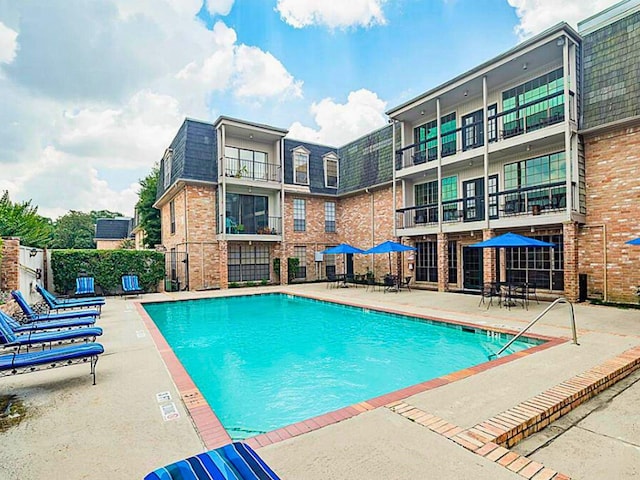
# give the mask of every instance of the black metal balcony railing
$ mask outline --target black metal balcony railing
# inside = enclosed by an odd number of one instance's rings
[[[281,169],[279,165],[256,161],[230,158],[225,158],[224,163],[225,167],[224,170],[226,177],[240,178],[252,180],[265,181],[280,182],[281,178]]]
[[[488,117],[488,132],[482,133],[483,121],[479,121],[468,124],[442,134],[441,139],[441,154],[443,158],[461,152],[484,146],[487,137],[490,143],[507,139],[565,121],[564,108],[564,102],[549,107],[549,100],[562,96],[565,92],[561,91]],[[407,146],[397,151],[396,164],[396,170],[413,166],[436,160],[438,155],[438,147],[434,138]],[[539,107],[543,102],[547,102],[547,106],[543,108]]]
[[[225,232],[228,234],[239,235],[281,235],[282,231],[281,227],[282,223],[281,217],[257,217],[252,221],[248,221],[245,223],[241,223],[234,221],[227,217],[226,221],[223,220],[223,216],[221,214],[219,224],[218,233],[223,233],[222,225],[226,224]]]
[[[562,181],[552,184],[505,191],[489,195],[489,215],[491,219],[495,219],[517,215],[542,215],[557,212],[566,208],[566,186]],[[458,199],[442,203],[442,222],[446,223],[479,221],[485,219],[485,200],[483,196]],[[430,204],[403,208],[396,211],[396,228],[411,228],[432,226],[439,223],[440,209],[437,204]]]

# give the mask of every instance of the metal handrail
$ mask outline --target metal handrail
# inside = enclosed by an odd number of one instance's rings
[[[573,304],[563,297],[560,297],[553,302],[523,329],[516,335],[503,347],[495,354],[490,354],[487,358],[498,357],[502,353],[528,330],[549,311],[559,303],[565,303],[570,306],[571,322],[573,341],[574,345],[579,345],[577,338],[577,334],[575,322],[575,317]]]

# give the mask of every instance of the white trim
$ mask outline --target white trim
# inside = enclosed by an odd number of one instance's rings
[[[164,189],[167,189],[171,183],[172,163],[173,153],[173,149],[167,148],[163,157],[163,166],[164,172],[163,185]]]
[[[310,151],[306,149],[302,145],[292,149],[293,179],[293,183],[297,185],[310,185],[309,164]],[[306,158],[306,182],[298,182],[296,172],[296,157],[298,155],[302,158]]]
[[[333,188],[337,189],[339,186],[339,159],[337,155],[333,152],[329,152],[323,156],[323,160],[325,183],[325,188]],[[336,185],[334,186],[328,184],[328,170],[327,166],[329,161],[335,161],[336,165]]]

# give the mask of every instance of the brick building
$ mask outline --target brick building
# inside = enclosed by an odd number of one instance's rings
[[[640,283],[633,267],[640,255],[623,242],[640,234],[640,229],[633,224],[640,186],[635,170],[639,112],[638,83],[639,0],[628,0],[582,23],[580,34],[563,22],[491,60],[388,111],[390,125],[337,148],[289,139],[286,130],[222,116],[212,124],[186,119],[162,160],[157,204],[162,216],[162,242],[168,253],[168,271],[172,281],[184,288],[226,288],[230,282],[278,281],[272,259],[281,258],[282,279],[287,277],[285,258],[296,257],[301,263],[296,277],[306,281],[325,278],[331,272],[363,273],[369,268],[379,277],[388,271],[387,258],[357,255],[346,258],[317,255],[328,247],[345,242],[365,249],[392,238],[417,247],[416,254],[404,255],[405,264],[397,267],[412,275],[414,284],[442,291],[479,291],[486,282],[498,280],[534,283],[540,292],[577,299],[581,292],[616,301],[633,301],[631,286]],[[511,231],[553,243],[554,248],[479,250],[468,245]],[[580,292],[580,280],[586,280],[587,291]]]
[[[108,250],[122,248],[123,241],[133,239],[132,230],[132,219],[125,217],[120,217],[116,218],[101,218],[96,220],[94,241],[97,249]]]

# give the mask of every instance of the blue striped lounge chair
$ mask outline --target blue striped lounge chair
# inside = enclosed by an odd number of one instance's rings
[[[38,332],[32,331],[21,333],[15,333],[10,326],[4,319],[4,316],[0,315],[0,349],[12,349],[19,352],[23,346],[28,350],[32,347],[42,347],[43,351],[47,347],[52,348],[53,345],[60,345],[66,343],[72,343],[76,341],[93,342],[95,338],[103,333],[101,327],[90,327],[59,331],[50,331]]]
[[[144,293],[144,290],[140,287],[139,283],[139,279],[137,275],[131,274],[123,275],[121,279],[122,287],[123,291],[123,295],[139,295],[140,293]]]
[[[95,287],[95,281],[93,277],[87,276],[82,276],[77,278],[76,279],[76,290],[74,295],[79,297],[88,296],[96,296]]]
[[[34,312],[20,291],[16,290],[11,292],[11,294],[29,322],[36,321],[53,321],[73,319],[93,319],[89,322],[93,324],[100,313],[97,309],[88,309],[59,313],[54,313],[38,314]]]
[[[105,297],[94,297],[79,299],[60,299],[41,286],[36,283],[36,289],[43,298],[49,308],[50,311],[76,309],[91,308],[96,307],[100,313],[102,307],[105,303]]]
[[[177,462],[158,469],[145,476],[144,480],[271,480],[279,480],[279,478],[266,464],[250,446],[241,442],[235,442],[219,448]]]
[[[96,318],[90,318],[68,319],[48,321],[38,320],[25,323],[21,323],[6,313],[0,310],[0,316],[9,326],[15,334],[27,332],[61,330],[93,326]]]
[[[98,355],[104,352],[103,346],[98,343],[86,343],[49,350],[23,353],[15,352],[3,355],[0,355],[0,377],[33,372],[41,370],[54,368],[89,362],[91,367],[91,374],[93,378],[93,385],[96,385],[96,376],[95,369],[98,359]]]

